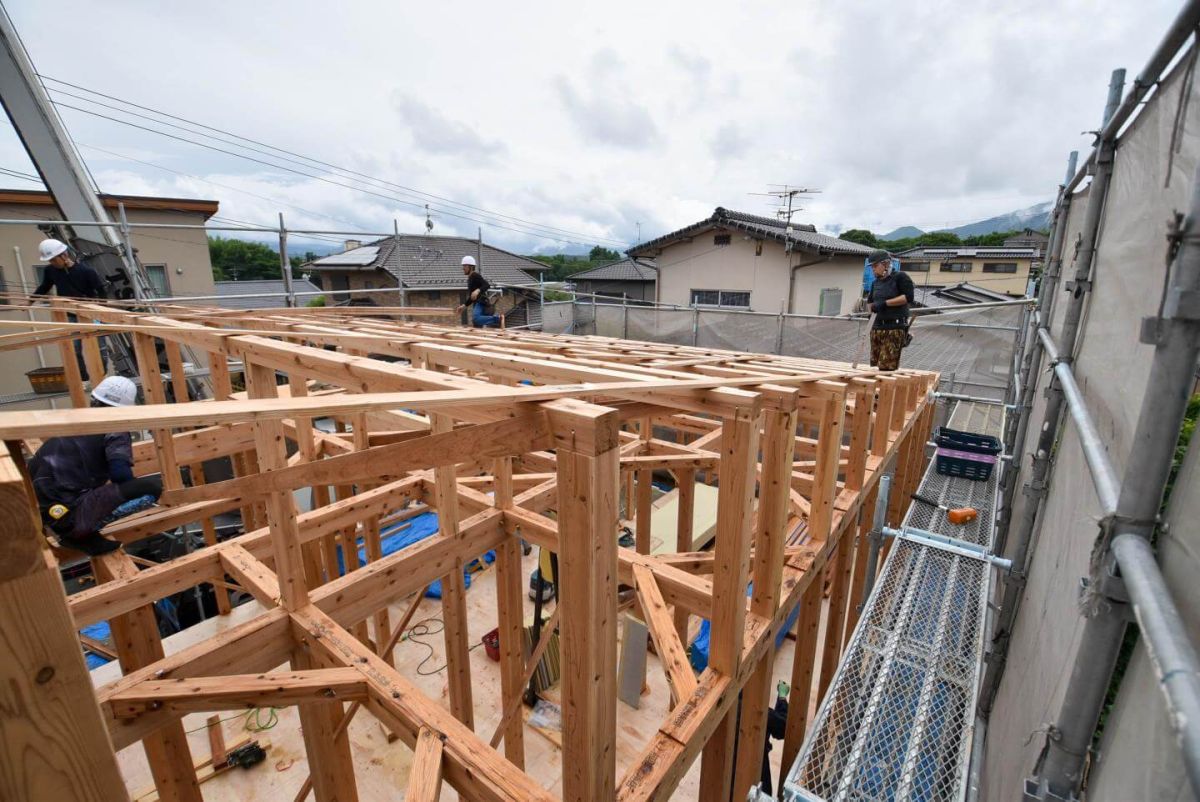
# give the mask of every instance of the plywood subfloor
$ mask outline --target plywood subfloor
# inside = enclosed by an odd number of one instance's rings
[[[296,708],[279,709],[277,725],[255,737],[267,738],[271,745],[266,762],[248,770],[234,769],[203,784],[203,797],[208,802],[262,802],[293,799],[308,772]],[[360,801],[403,799],[413,754],[400,740],[389,744],[384,730],[370,714],[362,710],[349,727]],[[643,695],[639,710],[617,703],[617,777],[622,776],[668,713],[669,690],[656,656],[648,656],[647,681],[649,692]],[[442,634],[417,636],[429,644],[433,652],[416,642],[402,641],[394,653],[399,671],[430,697],[449,707],[445,673],[434,671],[445,665]],[[481,645],[470,651],[477,733],[487,740],[499,722],[500,681],[498,664],[489,659]],[[526,731],[526,770],[549,791],[561,793],[561,752],[552,739],[527,726]],[[478,646],[480,637],[496,625],[495,573],[491,568],[475,575],[467,595],[471,643]],[[237,608],[226,618],[213,618],[163,641],[168,655],[252,617],[263,609],[255,602]],[[120,769],[132,793],[154,788],[140,744],[118,752]],[[210,715],[199,713],[184,717],[194,760],[204,759],[210,754],[204,720]],[[225,710],[222,725],[227,743],[247,734],[245,716]],[[681,782],[674,799],[697,799],[700,769],[698,760]],[[776,681],[790,677],[793,645],[789,639],[777,655],[774,670]],[[95,686],[103,685],[121,675],[115,661],[91,672]],[[440,601],[425,599],[413,623],[441,616]],[[774,777],[779,778],[780,745],[776,741],[770,754]],[[537,550],[522,559],[525,577],[536,567]],[[408,601],[392,606],[392,623],[398,621]],[[533,602],[525,598],[526,618],[532,620]],[[437,622],[426,622],[436,631]]]

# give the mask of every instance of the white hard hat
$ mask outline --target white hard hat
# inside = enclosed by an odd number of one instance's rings
[[[43,240],[39,245],[39,258],[43,261],[48,261],[62,254],[68,250],[68,246],[59,240],[50,238]]]
[[[474,257],[467,255],[462,258],[461,264],[470,266],[475,267],[477,263]]]
[[[109,376],[104,379],[92,390],[91,394],[94,399],[109,406],[130,406],[136,403],[137,388],[133,381],[123,376]]]

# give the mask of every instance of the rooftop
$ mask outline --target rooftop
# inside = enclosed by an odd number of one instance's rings
[[[345,252],[323,257],[307,264],[307,268],[317,271],[328,270],[384,270],[408,288],[431,289],[465,289],[466,279],[461,270],[461,261],[464,256],[474,256],[479,262],[479,271],[495,286],[508,286],[535,283],[537,274],[548,267],[539,262],[469,238],[422,235],[401,235],[397,237],[386,237]]]
[[[568,278],[572,281],[583,280],[653,281],[657,280],[657,271],[652,260],[643,260],[632,258],[626,259],[575,273]]]
[[[940,260],[963,257],[980,258],[1002,258],[1035,259],[1041,258],[1042,253],[1040,248],[1024,246],[970,246],[954,247],[938,246],[936,247],[918,247],[896,254],[901,259],[917,260],[921,259]]]
[[[626,252],[631,256],[652,256],[662,249],[678,240],[690,237],[703,231],[718,227],[737,229],[760,238],[791,243],[799,249],[819,254],[831,254],[868,255],[872,248],[817,232],[815,226],[807,224],[792,224],[790,234],[787,225],[783,220],[744,213],[717,207],[710,217],[652,240],[634,246]]]
[[[229,309],[277,308],[287,307],[286,300],[283,296],[287,291],[283,279],[267,280],[221,281],[213,283],[220,298],[219,306]],[[293,288],[295,292],[322,292],[321,288],[305,279],[293,279]],[[269,294],[278,293],[278,297],[261,297],[245,298],[237,296]]]
[[[199,213],[204,215],[206,220],[218,212],[219,202],[215,200],[125,195],[115,195],[100,193],[99,196],[105,208],[116,210],[121,203],[128,209],[172,211]],[[42,206],[56,206],[56,202],[49,192],[37,190],[0,189],[0,203]]]

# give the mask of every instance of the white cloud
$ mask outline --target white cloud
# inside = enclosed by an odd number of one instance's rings
[[[212,1],[203,8],[128,0],[83,5],[69,0],[13,0],[7,6],[40,72],[375,176],[388,185],[285,161],[294,156],[250,154],[277,167],[256,164],[71,111],[61,112],[76,140],[207,179],[220,186],[82,149],[103,189],[218,198],[224,216],[271,223],[282,210],[290,224],[391,231],[393,218],[406,230],[422,229],[425,200],[402,188],[415,188],[508,216],[485,224],[485,237],[516,251],[562,247],[566,240],[633,242],[639,221],[646,238],[691,222],[720,206],[770,213],[752,193],[781,182],[822,188],[799,216],[806,222],[885,231],[904,224],[933,228],[976,220],[1048,199],[1062,175],[1067,151],[1090,144],[1079,132],[1097,126],[1110,70],[1122,65],[1135,75],[1177,11],[1177,0],[985,3],[981,0],[748,5],[733,13],[718,3],[617,3],[526,7],[483,3],[346,5],[334,16],[317,0]],[[431,199],[438,231],[475,234],[477,212]],[[135,42],[136,48],[62,48],[61,20],[103,39]],[[30,172],[27,156],[11,132],[0,131],[0,166]],[[535,235],[524,220],[578,233]]]

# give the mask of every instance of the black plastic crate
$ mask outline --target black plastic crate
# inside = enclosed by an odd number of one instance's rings
[[[935,442],[938,447],[936,453],[936,469],[938,474],[963,478],[975,481],[985,481],[989,479],[1002,448],[1000,441],[995,437],[977,434],[941,427],[935,433]]]

